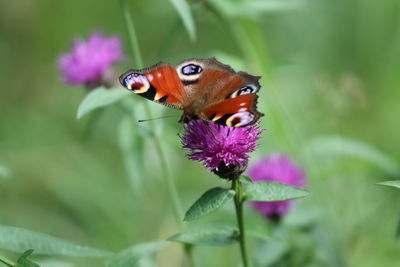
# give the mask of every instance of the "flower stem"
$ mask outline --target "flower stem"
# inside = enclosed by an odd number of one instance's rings
[[[12,267],[16,266],[16,264],[10,260],[6,258],[5,257],[0,255],[0,262],[3,263],[8,266]]]
[[[149,121],[151,126],[154,134],[154,143],[159,155],[162,170],[165,175],[167,183],[168,192],[172,201],[176,222],[179,227],[182,228],[183,211],[180,202],[175,182],[168,168],[165,154],[164,149],[162,145],[160,137],[155,128],[155,125],[153,121]],[[144,106],[147,114],[149,114],[149,117],[152,117],[150,108],[146,102]]]
[[[131,51],[132,49],[133,60],[135,63],[136,67],[141,68],[143,68],[143,63],[142,59],[138,40],[131,15],[129,10],[130,10],[127,3],[127,0],[120,0],[122,10],[124,18],[124,21],[127,29],[130,45]]]
[[[175,182],[169,171],[166,159],[164,150],[162,145],[161,140],[156,130],[154,122],[150,120],[150,125],[151,129],[154,134],[154,143],[159,156],[162,171],[165,175],[167,182],[168,193],[172,201],[176,223],[182,229],[182,223],[183,213],[176,187]],[[131,50],[132,50],[134,64],[136,68],[143,68],[143,62],[137,37],[129,7],[128,8],[127,0],[120,0],[122,10],[124,17],[124,21],[127,28]],[[147,101],[144,101],[143,106],[144,104],[145,111],[149,117],[152,117],[151,110],[149,105]]]
[[[240,248],[243,264],[244,267],[250,267],[250,265],[248,259],[246,250],[245,231],[243,213],[243,202],[244,204],[243,195],[243,188],[242,184],[239,180],[239,177],[235,177],[232,181],[232,189],[236,192],[234,200],[235,204],[236,214],[238,223],[239,231],[239,242]]]

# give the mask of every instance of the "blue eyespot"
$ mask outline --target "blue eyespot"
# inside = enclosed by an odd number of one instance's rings
[[[234,98],[242,95],[251,94],[256,92],[258,88],[255,87],[251,85],[247,85],[245,86],[240,88],[236,90],[227,97],[228,98]]]
[[[202,72],[202,70],[201,66],[193,64],[189,64],[189,65],[184,66],[181,71],[183,73],[181,74],[188,75],[192,75],[197,74],[201,72]]]
[[[250,94],[255,90],[249,86],[245,86],[245,87],[240,88],[237,93],[237,96],[248,94]]]

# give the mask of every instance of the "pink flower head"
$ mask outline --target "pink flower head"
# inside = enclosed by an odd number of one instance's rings
[[[94,83],[103,79],[108,73],[112,64],[122,59],[121,41],[118,37],[114,36],[108,38],[99,33],[94,33],[86,40],[76,40],[73,45],[72,50],[68,53],[62,54],[58,60],[58,66],[64,81],[65,82],[73,85]]]
[[[184,148],[189,149],[188,157],[192,160],[196,160],[202,162],[205,167],[211,170],[217,170],[221,165],[228,166],[242,164],[247,164],[249,156],[248,153],[254,151],[257,146],[256,141],[261,138],[259,136],[262,132],[256,123],[250,126],[234,128],[200,120],[196,120],[190,122],[185,129],[185,132],[181,139]]]
[[[248,175],[255,181],[272,181],[299,187],[304,187],[306,182],[305,175],[299,166],[292,162],[289,157],[279,154],[273,154],[268,157],[264,158],[249,168]],[[294,200],[284,200],[286,201],[270,202],[251,202],[254,208],[266,216],[273,218],[279,218],[288,212],[294,203]]]

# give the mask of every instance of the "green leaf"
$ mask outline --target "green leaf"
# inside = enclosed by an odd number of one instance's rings
[[[110,105],[120,100],[130,94],[130,92],[121,88],[108,89],[101,87],[90,91],[79,105],[77,113],[77,119],[80,119],[84,115],[98,108]]]
[[[309,143],[308,147],[317,159],[323,158],[346,157],[351,157],[360,159],[378,167],[387,173],[395,176],[400,173],[400,168],[398,162],[397,162],[389,156],[381,151],[370,145],[356,140],[354,140],[339,136],[329,136],[325,137],[321,137],[314,139]]]
[[[272,13],[285,12],[289,11],[298,10],[304,6],[303,1],[293,1],[271,0],[261,0],[239,1],[228,1],[210,0],[210,4],[214,5],[219,11],[223,13],[227,16],[231,18],[243,18],[256,19],[261,15],[268,13]]]
[[[38,267],[41,266],[27,258],[32,254],[34,250],[32,249],[25,251],[20,257],[17,261],[17,263],[16,267]]]
[[[250,184],[254,182],[249,176],[241,175],[239,179],[241,183],[246,184]]]
[[[167,241],[154,241],[156,242],[151,242],[139,244],[126,249],[119,253],[113,256],[106,261],[106,266],[117,267],[132,267],[139,266],[140,261],[146,257],[153,253],[162,247],[166,245]]]
[[[400,180],[393,180],[391,181],[387,181],[376,183],[379,185],[383,185],[388,186],[395,187],[400,189]]]
[[[217,187],[209,190],[204,193],[189,209],[186,213],[184,219],[186,221],[188,221],[196,219],[215,210],[223,205],[228,201],[235,195],[235,191],[228,189]]]
[[[205,245],[214,246],[221,246],[230,245],[236,242],[238,237],[239,233],[237,229],[229,226],[223,225],[215,225],[211,226],[208,226],[192,229],[186,232],[180,233],[172,236],[167,239],[173,241],[189,244]]]
[[[145,141],[143,137],[139,132],[138,129],[134,129],[134,123],[130,117],[126,115],[121,121],[119,127],[118,135],[120,150],[121,150],[125,167],[126,170],[133,189],[136,194],[142,192],[143,185],[144,161],[144,149]]]
[[[189,5],[186,0],[170,0],[173,5],[178,13],[188,33],[191,40],[194,41],[196,40],[196,29],[192,13]]]
[[[248,3],[247,7],[251,9],[258,10],[258,12],[273,12],[280,11],[295,10],[304,7],[305,5],[304,1],[296,1],[268,0],[269,1],[261,0],[251,0],[253,1],[248,1]]]
[[[255,182],[246,186],[245,189],[245,201],[263,201],[270,202],[279,201],[304,197],[310,194],[304,189],[276,182],[262,181],[260,182]]]
[[[0,248],[16,252],[23,252],[30,249],[34,249],[36,254],[49,255],[55,255],[79,257],[91,257],[96,258],[111,256],[114,253],[107,251],[88,247],[76,244],[46,235],[47,234],[37,233],[29,230],[13,227],[0,225]]]

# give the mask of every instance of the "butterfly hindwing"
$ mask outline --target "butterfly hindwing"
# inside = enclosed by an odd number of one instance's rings
[[[245,94],[216,103],[205,108],[203,112],[200,114],[202,119],[205,120],[211,121],[215,123],[233,127],[241,127],[250,125],[256,122],[263,114],[258,112],[256,109],[257,100],[258,96],[255,94]]]
[[[183,85],[174,67],[165,63],[160,63],[149,68],[138,70],[130,70],[122,75],[120,77],[120,83],[129,90],[139,95],[148,99],[172,108],[178,109],[182,109],[182,100],[184,96],[184,92]]]

